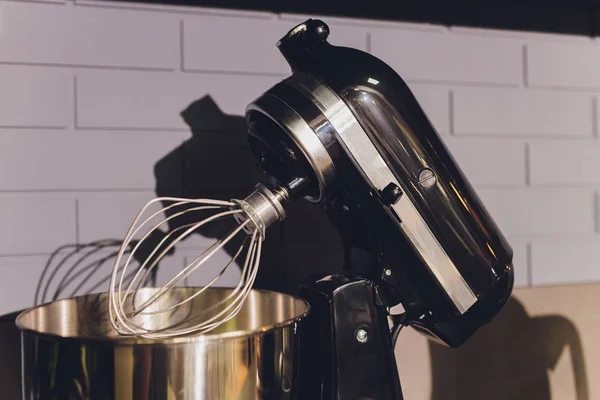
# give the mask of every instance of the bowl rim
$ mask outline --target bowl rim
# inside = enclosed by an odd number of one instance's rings
[[[305,310],[300,314],[273,324],[267,325],[252,329],[231,331],[233,332],[196,334],[174,337],[166,339],[155,339],[133,336],[108,337],[104,336],[65,336],[55,333],[41,332],[25,325],[22,320],[35,310],[59,303],[81,299],[107,295],[108,292],[97,292],[51,301],[28,308],[19,312],[14,323],[21,332],[21,336],[27,335],[50,341],[65,342],[109,344],[116,346],[146,345],[161,346],[179,344],[202,343],[220,341],[230,339],[248,338],[258,336],[296,324],[307,317],[311,310],[310,303],[303,298],[277,291],[252,288],[251,292],[280,295],[295,301],[299,301],[305,305]],[[201,289],[203,286],[186,286],[173,288],[174,290],[183,289]],[[207,290],[232,289],[227,287],[214,287]],[[140,289],[160,289],[157,287],[146,287]]]

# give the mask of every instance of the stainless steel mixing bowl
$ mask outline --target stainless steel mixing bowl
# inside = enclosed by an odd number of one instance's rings
[[[105,293],[89,295],[56,301],[24,311],[17,319],[17,326],[21,329],[22,343],[24,399],[114,399],[118,400],[141,399],[223,400],[234,399],[295,399],[297,395],[299,341],[296,333],[298,326],[309,311],[308,303],[301,299],[275,292],[252,290],[238,315],[220,327],[206,334],[160,341],[120,336],[112,327],[108,319],[108,299]],[[171,322],[194,323],[185,319],[185,314],[202,310],[227,296],[232,289],[211,288],[190,302],[188,307],[168,316]],[[199,288],[175,288],[155,306],[161,307],[196,293]],[[147,288],[139,290],[137,302],[148,298],[156,289]],[[168,321],[164,319],[151,322],[160,325]]]

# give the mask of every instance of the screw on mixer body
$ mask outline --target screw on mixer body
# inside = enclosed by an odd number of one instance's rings
[[[368,339],[368,333],[365,329],[361,328],[357,330],[356,334],[356,338],[358,342],[362,343],[366,343]]]
[[[425,188],[429,188],[433,186],[436,182],[437,179],[435,174],[431,169],[427,168],[425,168],[419,173],[418,180],[420,185]]]

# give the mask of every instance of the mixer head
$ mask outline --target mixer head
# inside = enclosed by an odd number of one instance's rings
[[[246,112],[250,145],[259,166],[267,175],[273,187],[284,187],[291,199],[302,198],[321,205],[337,227],[348,245],[362,250],[371,255],[368,273],[380,286],[381,301],[390,305],[401,303],[405,309],[405,322],[450,346],[458,346],[497,313],[509,298],[513,286],[512,250],[407,86],[394,70],[377,58],[356,49],[334,46],[328,43],[329,27],[321,21],[309,19],[293,29],[276,44],[291,67],[292,75],[269,89],[248,106]]]

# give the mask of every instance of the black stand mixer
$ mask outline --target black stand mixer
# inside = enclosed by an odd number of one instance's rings
[[[300,197],[319,204],[337,227],[346,245],[345,273],[308,277],[299,294],[311,304],[311,313],[301,328],[300,382],[302,399],[402,399],[402,393],[393,350],[400,327],[409,326],[450,347],[458,347],[499,312],[510,297],[513,284],[512,249],[488,213],[403,80],[384,62],[363,51],[328,44],[329,27],[321,21],[309,19],[292,30],[276,44],[292,69],[292,75],[268,90],[246,109],[250,145],[260,167],[266,174],[273,190],[284,188],[289,202]]]

